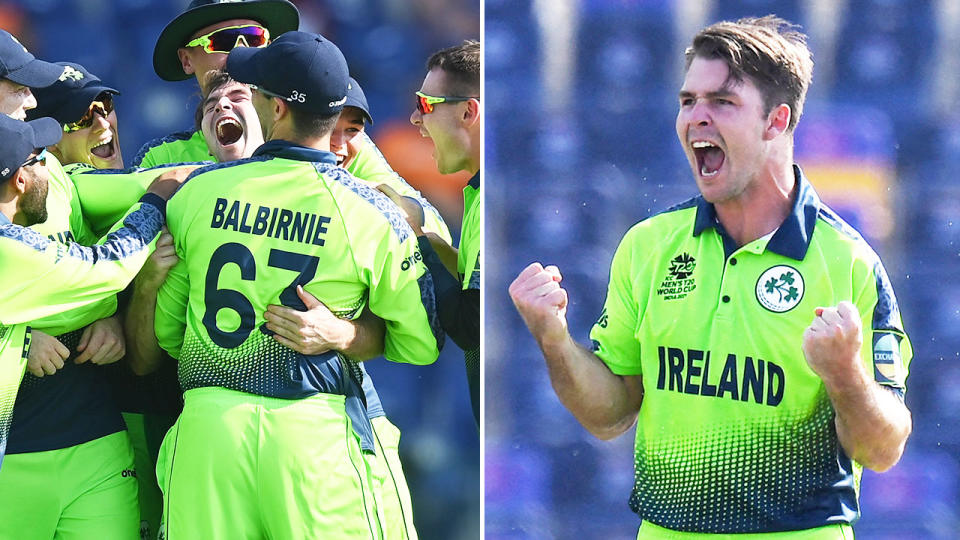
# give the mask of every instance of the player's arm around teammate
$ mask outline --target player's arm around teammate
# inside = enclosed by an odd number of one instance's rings
[[[802,345],[807,363],[823,382],[836,413],[836,426],[838,439],[849,456],[866,467],[879,472],[886,471],[899,461],[912,428],[911,414],[900,397],[876,383],[865,368],[861,358],[863,341],[863,325],[859,311],[854,304],[844,301],[833,307],[817,308],[813,321],[803,334]]]
[[[617,376],[594,354],[575,342],[569,333],[566,318],[568,302],[567,291],[560,286],[562,277],[557,266],[543,266],[536,262],[526,267],[510,285],[509,292],[514,304],[543,352],[553,387],[561,401],[587,430],[600,439],[611,439],[623,433],[635,424],[643,397],[643,388],[640,376]]]
[[[318,299],[298,285],[296,290],[298,296],[305,306],[307,311],[301,311],[281,305],[270,304],[264,314],[268,329],[275,333],[274,338],[280,343],[302,354],[312,355],[321,354],[331,350],[339,351],[352,360],[358,362],[376,358],[383,354],[385,327],[384,321],[366,309],[355,321],[338,318]]]

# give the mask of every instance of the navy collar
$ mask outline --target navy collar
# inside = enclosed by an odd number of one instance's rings
[[[285,140],[277,139],[266,142],[255,150],[252,157],[261,156],[268,156],[303,161],[327,163],[325,164],[336,165],[336,155],[330,152],[302,146],[296,144]]]
[[[478,169],[478,172],[469,180],[468,185],[474,188],[475,189],[480,189],[480,172]]]
[[[814,230],[821,205],[819,197],[798,166],[793,166],[796,181],[795,194],[792,210],[766,245],[768,250],[796,260],[803,260],[808,249]],[[701,196],[697,198],[697,212],[694,225],[693,236],[699,236],[705,229],[716,228],[722,237],[725,234],[717,219],[715,207]]]

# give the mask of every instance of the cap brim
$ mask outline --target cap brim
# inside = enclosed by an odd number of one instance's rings
[[[177,17],[164,28],[158,39],[154,50],[153,61],[155,71],[160,78],[169,81],[187,80],[192,76],[185,73],[180,62],[177,50],[185,45],[197,30],[225,20],[236,19],[248,19],[257,21],[270,31],[271,40],[286,32],[296,30],[299,25],[299,12],[293,4],[285,0],[251,0],[244,2],[211,4],[190,10]]]
[[[19,84],[34,88],[45,88],[57,81],[64,71],[64,67],[56,64],[43,61],[38,59],[34,59],[18,69],[8,73],[5,78]]]
[[[26,123],[33,132],[33,143],[35,148],[44,148],[48,146],[53,145],[60,141],[63,133],[62,127],[58,121],[49,117],[43,117],[27,122]]]
[[[361,110],[369,124],[373,124],[373,119],[366,106],[357,100],[353,99],[348,95],[345,102],[344,107],[354,107]]]

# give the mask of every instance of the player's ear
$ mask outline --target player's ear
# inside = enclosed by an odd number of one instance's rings
[[[12,190],[11,194],[22,195],[24,194],[27,188],[27,177],[23,172],[23,168],[18,168],[7,182],[7,186]]]
[[[767,127],[764,133],[765,140],[771,140],[783,133],[787,131],[792,117],[792,112],[790,108],[787,104],[781,103],[772,109],[767,118],[768,122]]]
[[[480,121],[481,116],[480,103],[478,99],[470,99],[463,103],[467,106],[464,108],[462,120],[466,127],[470,127]]]
[[[275,123],[291,112],[288,105],[282,98],[270,97],[273,105],[272,109]]]
[[[195,69],[192,65],[188,52],[187,48],[178,48],[177,53],[183,69],[186,74],[190,75],[195,73]]]

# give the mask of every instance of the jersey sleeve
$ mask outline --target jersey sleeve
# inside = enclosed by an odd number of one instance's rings
[[[178,253],[181,259],[169,272],[163,284],[158,292],[155,316],[155,331],[159,345],[174,358],[179,359],[186,329],[186,321],[189,296],[189,284],[188,269],[182,258],[182,254]]]
[[[151,169],[141,169],[137,168],[121,169],[69,168],[68,172],[77,192],[82,213],[91,228],[98,238],[117,223],[141,197],[155,178],[174,165],[169,165]]]
[[[461,274],[462,290],[480,289],[480,276],[481,272],[480,261],[480,252],[482,243],[480,218],[481,212],[480,206],[481,202],[479,191],[473,195],[470,206],[465,213],[458,255],[458,270]]]
[[[640,345],[637,334],[640,315],[632,278],[634,274],[634,235],[631,230],[623,239],[615,252],[611,266],[607,295],[602,312],[590,333],[593,351],[610,369],[614,373],[620,375],[641,375]]]
[[[865,279],[862,291],[857,302],[857,308],[861,315],[864,335],[862,351],[863,361],[871,370],[877,383],[891,389],[902,398],[906,390],[906,380],[913,354],[911,343],[904,329],[898,304],[888,276],[880,260],[876,258]]]
[[[150,194],[143,197],[143,202],[124,219],[123,226],[108,236],[103,244],[87,247],[73,243],[68,246],[51,241],[28,229],[14,225],[0,226],[0,275],[7,285],[0,293],[0,303],[3,307],[0,322],[5,325],[27,322],[97,301],[122,290],[139,271],[150,251],[151,244],[158,234],[164,222],[164,202],[157,196]]]
[[[358,153],[347,167],[348,172],[375,188],[381,184],[385,184],[402,196],[409,197],[417,201],[423,209],[424,215],[424,223],[422,228],[426,231],[436,233],[448,243],[452,245],[451,233],[438,210],[412,186],[392,168],[373,141],[364,131],[358,136],[363,138],[359,147]]]
[[[384,357],[391,361],[424,365],[435,361],[445,338],[437,314],[432,278],[425,266],[414,234],[396,206],[386,196],[372,190],[368,195],[381,214],[375,221],[371,214],[370,220],[381,225],[363,228],[364,234],[350,240],[362,279],[368,285],[368,305],[371,311],[384,320],[386,327],[384,342]],[[383,216],[387,218],[388,223],[384,223]]]
[[[167,220],[168,229],[173,237],[177,255],[180,260],[169,272],[158,292],[155,314],[155,330],[159,345],[173,357],[179,359],[185,333],[190,289],[189,270],[184,257],[185,250],[183,239],[183,199],[173,197],[168,207]],[[180,193],[181,197],[188,192]]]

